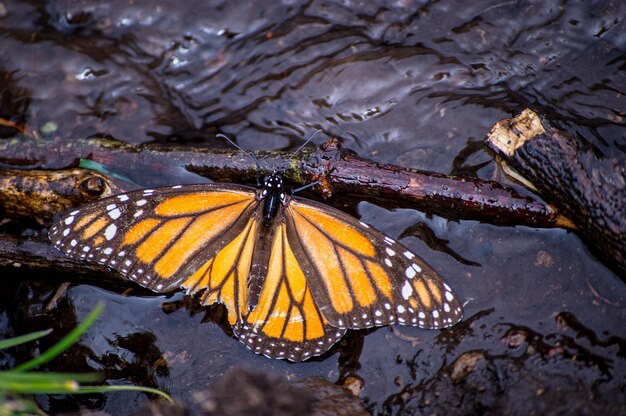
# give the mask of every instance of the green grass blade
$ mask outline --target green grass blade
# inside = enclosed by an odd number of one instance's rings
[[[157,389],[152,388],[148,387],[128,385],[118,385],[114,386],[108,385],[106,386],[80,386],[79,390],[72,394],[81,393],[85,394],[90,393],[102,393],[124,391],[139,391],[141,392],[155,394],[160,396],[173,403],[173,399],[166,393]]]
[[[116,385],[88,386],[80,385],[78,381],[92,382],[98,379],[98,374],[74,374],[52,373],[12,373],[10,377],[0,376],[0,392],[9,391],[14,394],[77,394],[104,393],[124,391],[137,391],[159,395],[173,403],[172,397],[163,392],[154,388],[129,385]]]
[[[17,394],[101,394],[115,392],[136,391],[158,395],[171,402],[174,400],[167,394],[157,389],[147,387],[126,385],[128,386],[112,386],[108,385],[102,386],[82,386],[74,381],[68,380],[68,381],[56,383],[51,382],[43,383],[12,383],[6,386],[0,386],[0,390],[10,391]]]
[[[46,330],[42,330],[19,336],[4,340],[0,341],[0,350],[23,344],[27,342],[33,341],[49,334],[53,329],[48,329]]]
[[[0,391],[9,391],[15,394],[61,394],[74,393],[79,391],[80,387],[79,383],[73,380],[53,381],[27,382],[14,381],[2,383],[0,379]]]
[[[20,382],[25,383],[32,382],[36,383],[39,382],[55,382],[71,380],[78,382],[96,382],[102,380],[102,378],[99,374],[93,373],[67,373],[49,372],[45,373],[41,372],[15,372],[11,370],[0,372],[0,386],[2,383],[15,382]]]
[[[102,303],[98,303],[94,309],[86,318],[86,319],[75,328],[66,336],[60,341],[40,355],[19,366],[12,370],[16,372],[29,370],[52,360],[62,353],[72,345],[80,338],[102,313],[104,306]]]
[[[105,393],[123,391],[136,391],[158,395],[173,403],[173,399],[169,395],[159,390],[148,387],[125,385],[112,386],[108,385],[102,386],[88,386],[80,385],[79,382],[94,382],[100,380],[100,375],[91,373],[86,374],[45,372],[26,372],[29,370],[54,359],[77,341],[97,319],[101,314],[104,308],[103,304],[99,303],[89,315],[79,325],[60,341],[40,355],[21,365],[12,370],[0,371],[0,409],[2,405],[3,392],[11,392],[11,394],[74,394]],[[6,348],[35,340],[49,334],[52,330],[44,330],[2,341],[0,341],[0,348]]]

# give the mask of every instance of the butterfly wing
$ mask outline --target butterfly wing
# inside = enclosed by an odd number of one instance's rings
[[[452,326],[462,318],[462,306],[451,289],[431,267],[404,246],[364,223],[334,208],[312,201],[293,197],[285,211],[287,240],[301,269],[310,271],[306,279],[315,303],[322,308],[322,315],[332,327],[357,329],[397,323],[425,328],[440,328]]]
[[[235,185],[209,184],[179,186],[126,193],[87,204],[67,214],[50,228],[50,239],[59,250],[74,258],[91,260],[111,267],[144,287],[161,293],[184,287],[191,293],[203,290],[202,301],[205,305],[220,301],[227,306],[231,325],[236,322],[246,308],[246,281],[250,268],[259,221],[257,208],[259,204],[253,188]]]
[[[235,334],[253,351],[274,358],[284,358],[294,361],[302,361],[312,356],[324,353],[345,334],[346,330],[334,327],[328,323],[314,299],[307,275],[311,272],[296,258],[287,236],[287,226],[283,219],[278,219],[273,225],[277,227],[272,243],[266,277],[263,283],[257,304],[233,329]]]

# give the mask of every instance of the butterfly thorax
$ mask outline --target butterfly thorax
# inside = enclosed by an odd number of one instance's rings
[[[257,197],[263,201],[263,222],[266,227],[271,226],[278,212],[281,205],[285,205],[288,201],[288,197],[284,189],[282,177],[279,174],[273,173],[264,179],[263,185]]]

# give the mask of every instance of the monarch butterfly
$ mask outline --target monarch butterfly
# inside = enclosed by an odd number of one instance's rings
[[[396,323],[427,328],[442,328],[454,325],[462,316],[461,304],[449,286],[422,260],[401,244],[364,223],[332,207],[292,195],[286,191],[281,174],[271,173],[259,188],[230,184],[182,185],[129,192],[89,203],[66,214],[50,228],[49,238],[58,249],[70,256],[107,265],[142,286],[161,293],[184,287],[188,294],[200,293],[200,301],[206,305],[218,302],[224,304],[235,335],[251,350],[269,357],[300,361],[324,353],[344,335],[347,329],[359,329]]]

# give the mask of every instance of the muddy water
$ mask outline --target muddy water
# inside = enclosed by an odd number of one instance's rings
[[[0,117],[23,124],[43,139],[109,136],[135,143],[154,142],[224,147],[214,133],[230,133],[246,149],[288,149],[299,145],[314,131],[342,138],[343,145],[364,157],[409,167],[506,181],[479,142],[494,122],[531,106],[588,145],[600,157],[626,158],[625,97],[626,11],[620,2],[496,1],[367,2],[299,1],[238,3],[217,1],[177,2],[72,1],[36,2],[0,1]],[[539,390],[519,390],[523,380],[535,380],[546,391],[574,391],[599,403],[622,403],[626,380],[626,288],[619,278],[597,261],[577,237],[564,231],[495,226],[469,221],[453,222],[412,210],[388,210],[362,201],[357,208],[360,218],[396,238],[414,224],[423,224],[459,256],[432,249],[420,238],[406,236],[402,241],[437,269],[466,302],[466,319],[451,331],[427,331],[405,327],[386,327],[371,331],[353,331],[327,355],[307,363],[292,364],[254,355],[232,336],[219,309],[203,309],[182,294],[166,297],[141,293],[128,297],[106,283],[73,285],[54,311],[42,310],[58,283],[18,275],[2,283],[1,328],[5,336],[53,326],[58,338],[85,317],[97,301],[104,300],[107,312],[73,350],[49,368],[77,371],[99,370],[115,385],[130,382],[160,387],[185,403],[194,403],[193,392],[208,387],[237,364],[294,379],[316,375],[341,384],[348,375],[363,379],[362,400],[372,413],[411,413],[448,408],[436,402],[439,394],[455,396],[463,405],[458,412],[502,406],[492,397],[504,397],[511,409],[522,409]],[[126,414],[148,399],[140,394],[123,393],[109,396],[39,398],[42,408],[52,411],[88,408]],[[468,352],[481,352],[487,367],[485,380],[445,385],[448,366]],[[38,351],[25,349],[2,358],[2,365],[11,365]],[[0,134],[10,138],[15,131],[2,126]]]

